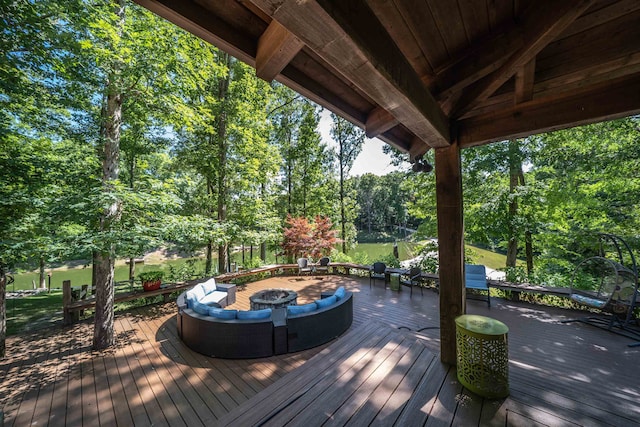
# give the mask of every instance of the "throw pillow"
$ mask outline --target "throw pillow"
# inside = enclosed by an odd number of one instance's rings
[[[346,294],[346,291],[344,287],[342,286],[341,286],[335,291],[334,295],[336,296],[337,300],[340,300],[344,298]]]
[[[315,302],[318,307],[318,309],[321,309],[329,306],[337,302],[337,297],[334,295],[323,299],[317,300]]]

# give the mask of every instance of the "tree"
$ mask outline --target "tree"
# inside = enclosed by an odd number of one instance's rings
[[[296,257],[306,257],[319,258],[330,253],[337,241],[336,234],[336,230],[332,229],[333,225],[328,217],[316,216],[314,223],[310,223],[305,217],[293,217],[289,215],[286,220],[286,224],[283,233],[283,241],[282,246],[286,256],[292,259]]]
[[[346,185],[348,174],[356,158],[361,151],[364,140],[364,132],[346,120],[332,113],[332,119],[331,136],[338,143],[337,157],[339,169],[339,194],[342,249],[343,253],[347,253],[347,242],[353,239],[354,236],[347,235],[348,223],[352,227],[356,212],[355,205]]]

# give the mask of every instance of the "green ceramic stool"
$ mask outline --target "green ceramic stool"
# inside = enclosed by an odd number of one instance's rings
[[[507,339],[508,327],[503,323],[497,320],[483,316],[475,315],[463,315],[456,318],[457,378],[467,389],[481,396],[489,398],[503,398],[509,395],[508,374],[508,343]]]

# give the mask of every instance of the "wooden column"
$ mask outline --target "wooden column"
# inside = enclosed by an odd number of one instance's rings
[[[449,147],[435,149],[436,190],[438,227],[439,255],[440,320],[441,354],[441,362],[452,365],[456,365],[455,317],[465,313],[464,268],[464,243],[463,206],[460,151],[457,140]]]

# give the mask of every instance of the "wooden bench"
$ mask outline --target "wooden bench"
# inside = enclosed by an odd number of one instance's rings
[[[568,298],[570,294],[570,289],[568,288],[543,286],[524,283],[517,283],[494,280],[487,280],[489,286],[498,289],[505,291],[510,291],[512,294],[512,300],[519,301],[521,293],[530,293],[542,295],[553,295]]]
[[[95,296],[87,296],[88,286],[84,284],[78,295],[80,299],[72,301],[70,295],[78,290],[72,289],[69,281],[63,282],[63,324],[68,325],[73,323],[79,320],[79,316],[81,311],[95,307]],[[136,290],[128,292],[115,293],[114,304],[134,300],[139,298],[152,297],[162,295],[167,303],[169,294],[192,287],[202,280],[193,280],[187,282],[163,285],[161,288],[152,291]],[[67,287],[70,290],[66,291]]]

